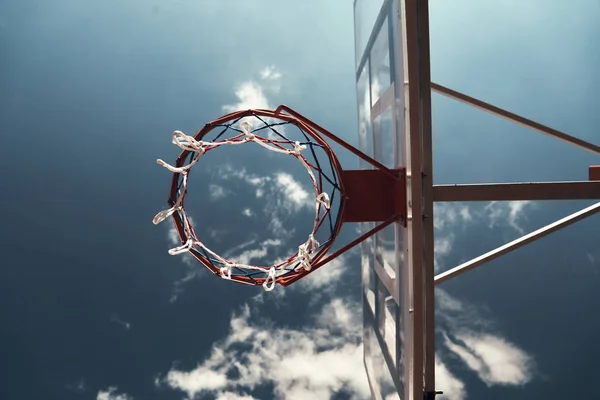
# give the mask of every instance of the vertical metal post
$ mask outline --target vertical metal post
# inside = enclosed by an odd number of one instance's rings
[[[406,32],[406,73],[408,86],[406,91],[408,95],[406,103],[408,111],[407,116],[407,128],[408,142],[406,158],[407,162],[407,197],[409,201],[408,213],[409,217],[409,250],[408,264],[410,280],[410,294],[409,305],[412,322],[409,343],[410,350],[412,351],[411,362],[408,366],[408,399],[413,400],[422,400],[424,391],[425,353],[425,279],[426,251],[423,213],[425,204],[424,199],[423,181],[424,153],[422,147],[423,133],[423,68],[422,57],[427,60],[426,65],[428,69],[428,45],[423,47],[420,35],[421,15],[427,18],[427,4],[427,0],[404,0]],[[429,95],[424,98],[429,100]],[[423,54],[425,48],[427,54]],[[427,191],[431,194],[431,189]]]
[[[426,400],[435,398],[436,391],[435,384],[435,290],[434,280],[435,276],[434,263],[433,184],[432,130],[431,113],[431,86],[429,20],[428,0],[420,0],[417,4],[417,12],[419,51],[419,87],[421,102],[421,133],[422,169],[423,225],[423,245],[424,311],[424,390]]]

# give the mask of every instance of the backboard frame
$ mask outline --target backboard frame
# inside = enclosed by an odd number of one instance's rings
[[[374,357],[370,335],[374,336],[387,366],[397,393],[404,399],[420,398],[423,391],[423,372],[426,365],[429,376],[433,377],[434,352],[425,348],[424,329],[433,332],[434,327],[425,325],[426,320],[433,321],[433,307],[425,307],[426,302],[433,302],[433,285],[424,285],[426,281],[433,282],[433,219],[422,216],[433,213],[431,166],[431,142],[429,66],[428,13],[427,3],[414,0],[387,0],[370,3],[380,5],[376,18],[372,9],[370,33],[366,42],[359,19],[361,11],[356,8],[366,0],[356,0],[355,5],[355,38],[357,55],[356,82],[360,92],[365,75],[367,80],[368,111],[359,95],[359,119],[366,119],[370,125],[370,147],[359,137],[361,149],[380,161],[382,143],[378,143],[378,119],[385,113],[391,110],[395,168],[407,168],[407,228],[395,226],[395,260],[392,273],[377,256],[380,247],[377,237],[371,249],[367,249],[367,267],[363,267],[364,294],[363,301],[365,340],[365,364],[373,398],[378,399],[387,395],[378,380],[370,359]],[[382,86],[379,75],[373,78],[373,54],[386,29],[390,72],[388,86]],[[382,290],[388,292],[395,303],[396,314],[388,313],[390,299],[380,295]],[[396,327],[390,328],[385,322],[386,316],[394,320]],[[395,331],[392,346],[386,335]],[[432,381],[424,384],[428,387],[435,387]]]
[[[368,155],[365,131],[373,133],[373,115],[378,118],[392,102],[396,102],[393,119],[395,128],[403,124],[404,132],[396,132],[395,139],[404,142],[403,164],[394,167],[406,167],[407,201],[407,226],[402,239],[401,251],[403,258],[399,258],[399,240],[396,234],[396,263],[394,267],[396,280],[386,279],[384,268],[374,260],[374,246],[362,245],[363,307],[364,316],[365,366],[373,399],[383,399],[382,390],[369,359],[375,357],[376,352],[369,340],[369,332],[373,332],[398,394],[403,400],[434,399],[437,393],[435,383],[435,286],[584,218],[600,212],[600,202],[559,220],[442,273],[435,275],[434,264],[434,202],[461,201],[561,200],[600,199],[600,166],[590,166],[589,181],[493,183],[489,184],[433,185],[431,101],[432,91],[599,155],[600,147],[430,81],[429,18],[428,0],[381,0],[370,4],[380,4],[381,8],[372,24],[369,38],[366,42],[357,24],[361,11],[357,11],[356,4],[367,0],[355,0],[355,41],[357,49],[357,85],[359,124],[359,144]],[[396,74],[390,87],[374,102],[369,102],[368,113],[362,109],[361,87],[364,69],[373,67],[366,62],[383,22],[388,17],[392,19],[394,28],[390,30],[390,69]],[[392,358],[381,330],[381,319],[370,304],[368,293],[371,289],[373,279],[376,287],[396,285],[389,291],[400,310],[396,315],[396,345],[396,359]],[[363,127],[364,119],[369,121],[371,131]],[[375,150],[374,141],[370,149]],[[370,70],[366,76],[370,79]]]

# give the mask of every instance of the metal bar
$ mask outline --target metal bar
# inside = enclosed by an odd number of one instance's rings
[[[349,250],[375,234],[399,219],[401,217],[398,215],[394,215],[384,222],[380,223],[370,230],[351,242],[347,244],[333,253],[328,255],[326,258],[319,261],[313,267],[309,273],[324,265],[330,261],[336,258],[343,253]],[[291,281],[288,283],[292,283],[295,281]],[[301,277],[307,276],[306,274]]]
[[[284,111],[301,121],[301,122],[318,131],[318,133],[333,141],[370,164],[376,168],[381,170],[391,177],[397,178],[397,174],[392,170],[340,138],[313,121],[305,117],[301,114],[285,105],[280,105],[275,111],[275,117],[282,118],[279,114]]]
[[[437,285],[466,272],[503,255],[515,250],[523,246],[562,228],[572,224],[596,213],[600,212],[600,201],[598,203],[579,211],[517,239],[449,270],[439,274],[435,278],[435,285]]]
[[[392,379],[396,387],[402,387],[402,383],[398,376],[397,369],[393,360],[390,354],[389,349],[386,342],[379,329],[374,329],[377,327],[376,320],[376,316],[372,312],[368,305],[368,301],[363,293],[363,311],[365,318],[370,321],[368,325],[372,328],[366,328],[371,329],[371,333],[375,335],[378,344],[382,351],[383,357],[386,365],[390,373]]]
[[[424,357],[424,390],[426,398],[431,398],[436,389],[435,384],[435,290],[434,279],[435,275],[434,258],[433,189],[433,155],[431,109],[431,83],[430,60],[429,13],[428,0],[420,0],[418,4],[419,42],[420,67],[419,74],[421,105],[422,180],[423,212],[424,216],[423,223],[423,237],[424,301],[424,336],[425,340]]]
[[[386,90],[379,98],[376,103],[372,106],[371,111],[371,122],[377,118],[387,109],[393,104],[395,99],[395,95],[394,84],[391,84]]]
[[[551,136],[568,143],[589,151],[600,156],[600,146],[588,142],[546,126],[505,110],[469,96],[432,82],[431,85],[432,90],[451,98],[457,100],[506,119],[513,122],[547,135]]]
[[[360,60],[356,69],[355,83],[358,82],[362,70],[367,62],[369,58],[370,54],[365,50],[372,48],[374,43],[386,17],[388,13],[388,8],[390,7],[391,1],[389,0],[385,0],[382,4],[377,17],[375,21],[371,30],[370,36],[368,40],[364,45],[362,49],[357,50],[361,52]],[[356,42],[356,25],[355,27],[355,44]],[[356,10],[355,12],[355,19],[356,17]],[[366,27],[363,27],[364,30]]]
[[[590,166],[589,169],[589,180],[596,181],[600,181],[600,166],[598,165],[594,166]]]
[[[406,68],[408,86],[406,90],[408,97],[405,104],[406,108],[408,143],[406,160],[410,160],[407,164],[407,197],[409,204],[408,214],[412,216],[408,222],[409,238],[407,265],[410,276],[409,282],[411,295],[408,306],[412,311],[409,315],[412,323],[409,328],[410,336],[409,343],[412,356],[408,365],[408,400],[419,400],[423,399],[424,345],[424,305],[423,291],[424,287],[423,264],[423,222],[422,215],[423,195],[421,178],[422,174],[421,121],[420,66],[420,46],[418,26],[419,14],[419,0],[404,0],[406,32]]]
[[[436,202],[494,201],[537,200],[579,200],[600,199],[600,181],[570,181],[565,182],[529,182],[507,183],[475,184],[433,185],[433,197]]]
[[[388,273],[385,266],[381,263],[384,263],[384,260],[380,261],[376,256],[373,265],[374,269],[378,276],[380,283],[381,281],[387,290],[397,303],[399,303],[399,290],[397,290],[397,283],[396,276],[392,277]]]

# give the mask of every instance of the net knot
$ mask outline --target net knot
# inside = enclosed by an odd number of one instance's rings
[[[265,291],[269,291],[273,290],[274,287],[276,282],[276,271],[275,267],[271,267],[269,270],[267,277],[263,283],[263,287]]]
[[[226,264],[226,265],[220,268],[221,277],[224,279],[226,279],[230,280],[231,278],[231,266],[230,264]]]
[[[300,264],[306,271],[310,271],[312,269],[311,260],[311,254],[318,248],[320,244],[315,238],[313,234],[310,234],[308,239],[306,242],[299,246],[298,251],[298,256]]]
[[[205,151],[206,143],[202,141],[198,141],[193,137],[187,135],[180,131],[177,130],[173,132],[172,143],[185,150],[197,152],[202,155]]]
[[[329,195],[325,192],[321,192],[316,198],[317,203],[318,203],[322,204],[325,208],[329,210],[330,208],[330,200]]]
[[[254,141],[256,137],[255,136],[251,131],[252,130],[252,126],[249,122],[245,121],[244,121],[240,123],[240,126],[242,131],[246,137],[247,141]]]
[[[170,171],[176,173],[186,173],[198,160],[200,156],[206,152],[206,147],[207,143],[202,141],[196,141],[193,137],[186,135],[180,131],[174,131],[172,139],[172,143],[184,150],[196,152],[197,153],[193,160],[186,166],[178,167],[173,166],[160,159],[156,160],[158,164],[166,168]]]
[[[302,145],[299,141],[296,141],[294,145],[294,148],[292,152],[293,153],[297,155],[300,155],[302,151],[306,149],[306,145]]]
[[[166,210],[163,210],[156,214],[152,221],[154,225],[157,225],[173,214],[179,208],[174,206]]]
[[[184,253],[188,251],[194,246],[195,242],[193,238],[189,238],[183,245],[168,250],[169,255],[176,255]]]

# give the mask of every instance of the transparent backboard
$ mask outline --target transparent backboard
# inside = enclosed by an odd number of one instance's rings
[[[405,124],[403,25],[400,10],[400,0],[354,0],[356,69],[359,145],[359,149],[390,168],[406,167],[407,158]],[[362,278],[363,282],[364,348],[364,361],[373,399],[405,399],[406,365],[410,362],[405,340],[409,322],[407,305],[408,287],[408,268],[404,268],[411,232],[398,223],[382,230],[371,240],[363,242],[361,249]],[[363,223],[362,231],[367,232],[375,223]],[[372,168],[369,164],[361,161],[360,168]]]

